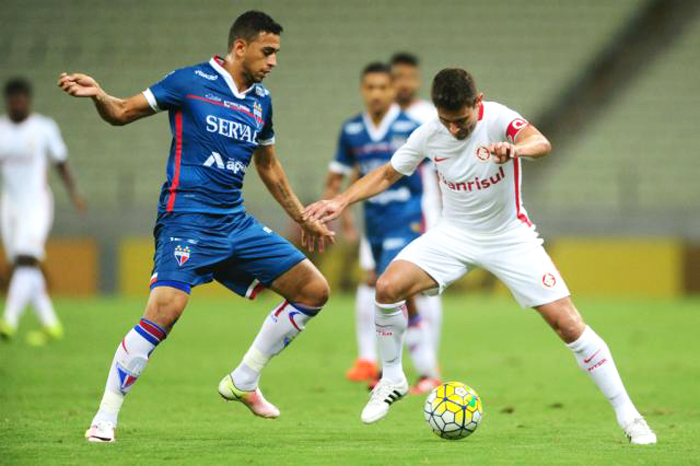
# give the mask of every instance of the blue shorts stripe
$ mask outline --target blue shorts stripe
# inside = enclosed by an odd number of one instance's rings
[[[159,344],[159,340],[157,339],[138,325],[134,327],[134,330],[138,333],[145,339],[154,345],[158,345]]]
[[[187,283],[183,282],[167,280],[160,280],[162,281],[157,281],[150,285],[151,290],[155,288],[155,287],[164,286],[172,287],[180,290],[188,294],[192,293],[191,292],[191,285]]]

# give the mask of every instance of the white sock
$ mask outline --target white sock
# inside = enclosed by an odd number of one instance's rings
[[[429,330],[419,314],[408,319],[408,326],[405,335],[405,344],[409,351],[414,366],[420,377],[425,377],[438,378],[438,374],[437,363],[430,336]]]
[[[281,352],[305,327],[306,323],[318,314],[321,308],[312,308],[292,303],[286,300],[273,310],[265,320],[256,338],[239,365],[232,373],[233,382],[239,390],[250,391],[257,388],[262,370],[272,358]]]
[[[623,427],[632,420],[641,416],[629,398],[613,360],[610,350],[606,344],[590,327],[586,326],[585,330],[577,340],[566,345],[573,351],[579,365],[591,378],[611,404],[615,412],[618,424]]]
[[[400,383],[405,380],[405,376],[403,372],[402,365],[403,337],[407,327],[407,313],[405,300],[400,302],[392,304],[382,304],[376,303],[375,318],[375,326],[379,351],[382,361],[382,378],[394,383]]]
[[[423,320],[427,325],[436,358],[439,353],[439,345],[441,336],[443,311],[442,306],[442,301],[440,296],[433,296],[417,295],[415,298],[416,307]]]
[[[32,305],[35,312],[42,325],[45,327],[54,327],[60,324],[56,315],[50,298],[47,291],[45,278],[40,269],[36,268],[36,273],[34,277],[34,285],[31,300]]]
[[[355,305],[356,317],[356,335],[358,347],[358,355],[359,359],[368,360],[373,362],[377,360],[377,339],[374,324],[374,318],[375,288],[361,283],[357,288]]]
[[[13,328],[17,327],[19,319],[26,309],[32,296],[34,281],[34,271],[39,269],[32,266],[18,266],[13,271],[6,300],[6,305],[3,319]]]
[[[167,333],[160,327],[154,323],[142,318],[137,326],[128,332],[117,349],[111,365],[103,397],[98,411],[93,420],[93,425],[100,421],[110,421],[116,426],[119,411],[126,395],[141,374],[151,354],[157,345],[167,337]]]

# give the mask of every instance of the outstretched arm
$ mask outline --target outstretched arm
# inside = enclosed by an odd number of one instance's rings
[[[106,93],[95,79],[85,74],[79,73],[61,73],[58,82],[58,86],[71,96],[78,97],[90,97],[102,119],[115,126],[121,126],[155,113],[142,93],[125,99],[117,98]]]
[[[254,153],[254,162],[260,177],[272,195],[292,219],[302,227],[302,245],[306,246],[310,251],[314,250],[316,239],[319,243],[319,250],[324,251],[326,240],[334,242],[333,233],[324,225],[317,221],[305,219],[303,215],[303,206],[293,192],[282,166],[275,154],[274,145],[259,146]]]
[[[329,200],[322,200],[310,205],[305,209],[304,214],[305,218],[322,222],[328,222],[340,216],[344,209],[350,205],[374,196],[386,190],[403,176],[392,167],[391,163],[388,163],[372,171],[352,184],[345,192]]]

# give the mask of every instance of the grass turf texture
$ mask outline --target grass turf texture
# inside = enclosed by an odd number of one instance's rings
[[[482,395],[486,416],[474,436],[453,443],[434,436],[422,416],[423,395],[396,403],[386,419],[372,426],[363,425],[358,416],[368,397],[365,387],[345,381],[343,375],[355,356],[353,298],[335,295],[319,318],[310,323],[305,333],[266,369],[261,385],[266,397],[281,407],[282,416],[273,422],[255,418],[240,404],[222,402],[215,389],[221,377],[236,365],[277,298],[270,293],[252,303],[233,297],[227,300],[197,299],[196,290],[189,307],[170,337],[162,344],[125,402],[115,444],[88,444],[82,437],[99,403],[108,367],[118,342],[139,317],[144,300],[56,300],[66,328],[66,340],[43,348],[29,348],[24,341],[26,331],[37,324],[27,317],[16,340],[0,346],[0,464],[50,464],[155,463],[336,464],[689,464],[699,460],[700,410],[696,397],[700,370],[697,330],[700,324],[699,300],[672,301],[579,299],[578,305],[593,328],[608,342],[632,397],[658,435],[659,445],[635,447],[628,445],[607,402],[577,366],[571,354],[533,312],[520,310],[510,298],[446,295],[441,364],[445,379],[461,381],[473,386]]]

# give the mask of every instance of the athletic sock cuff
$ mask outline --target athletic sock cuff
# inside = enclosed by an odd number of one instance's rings
[[[566,344],[569,349],[575,352],[581,351],[590,344],[590,342],[598,335],[587,325],[584,330],[577,340]]]
[[[161,327],[155,323],[151,321],[141,317],[139,324],[134,327],[134,330],[138,333],[145,339],[154,345],[157,345],[167,337],[167,332]]]
[[[375,305],[379,308],[383,310],[387,310],[387,311],[396,309],[401,307],[405,305],[406,301],[405,300],[394,303],[384,304],[380,303],[375,300]]]
[[[291,306],[303,314],[308,315],[306,316],[312,317],[316,316],[322,309],[322,307],[314,307],[303,305],[289,301],[287,301]]]

